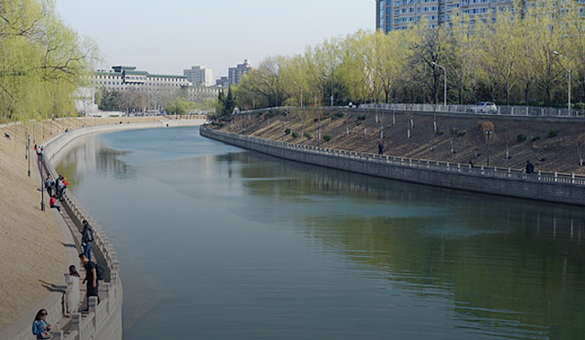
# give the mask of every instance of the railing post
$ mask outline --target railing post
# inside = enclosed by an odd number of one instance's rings
[[[71,329],[78,332],[78,339],[80,340],[84,340],[82,339],[81,338],[81,323],[82,317],[81,313],[73,313],[71,317],[72,318],[71,323]]]

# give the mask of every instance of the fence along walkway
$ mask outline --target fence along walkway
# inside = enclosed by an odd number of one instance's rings
[[[121,339],[121,323],[119,337],[115,326],[111,327],[106,323],[114,321],[121,321],[122,286],[119,277],[119,262],[115,251],[104,231],[76,199],[73,195],[66,190],[63,195],[64,199],[61,203],[67,214],[66,221],[70,228],[76,242],[76,246],[79,250],[79,237],[83,220],[87,220],[92,226],[94,230],[93,255],[105,270],[106,278],[100,284],[99,290],[100,300],[99,305],[96,297],[91,297],[87,302],[88,314],[84,316],[80,313],[72,313],[71,322],[58,332],[53,332],[53,340],[59,340],[110,339]],[[45,173],[51,173],[53,178],[57,178],[57,174],[52,165],[47,159],[52,158],[53,154],[49,152],[43,160],[43,169]],[[104,332],[105,328],[111,329]],[[103,335],[109,333],[114,335]]]
[[[476,105],[467,105],[417,104],[395,103],[384,103],[382,104],[362,104],[359,108],[378,109],[411,112],[430,112],[453,113],[473,113],[473,109]],[[579,110],[564,108],[541,107],[525,106],[498,106],[496,115],[527,116],[554,117],[579,117],[584,118],[585,116],[583,112]],[[483,114],[490,114],[488,113],[480,113]]]
[[[240,141],[255,145],[261,145],[267,147],[274,147],[277,152],[266,152],[276,156],[286,158],[286,151],[325,156],[339,164],[344,160],[349,162],[354,161],[381,166],[389,169],[418,170],[424,172],[438,174],[443,177],[454,176],[471,178],[477,185],[473,188],[462,181],[457,185],[444,185],[427,181],[410,180],[417,183],[429,184],[465,190],[519,197],[529,197],[542,200],[583,205],[585,200],[585,175],[570,173],[548,172],[539,171],[530,175],[520,169],[480,166],[473,167],[467,164],[425,160],[391,156],[379,156],[375,154],[325,148],[284,142],[213,130],[206,127],[201,127],[201,134],[227,142],[234,141]],[[522,194],[499,192],[495,189],[480,189],[488,187],[486,180],[499,180],[499,184],[505,187],[505,183],[515,184]],[[402,177],[392,175],[391,171],[387,171],[383,177],[405,180],[410,179],[404,177],[404,172],[401,173]],[[542,197],[533,196],[524,194],[536,190],[541,191]],[[373,171],[369,174],[377,175],[381,172]],[[310,163],[320,165],[329,165],[316,162]],[[352,171],[345,167],[339,169]],[[563,194],[568,196],[571,198],[563,198]],[[557,193],[557,197],[549,193]],[[450,177],[450,179],[457,179],[457,177]],[[558,194],[559,190],[564,192]],[[291,157],[290,159],[299,160]]]

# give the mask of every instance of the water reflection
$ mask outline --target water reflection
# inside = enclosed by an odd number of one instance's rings
[[[585,331],[582,321],[585,317],[585,260],[583,242],[585,227],[585,212],[577,207],[466,193],[375,178],[299,164],[253,153],[240,153],[217,156],[215,161],[230,164],[235,161],[245,164],[238,175],[246,179],[243,185],[248,195],[265,196],[271,201],[288,201],[296,203],[291,211],[279,211],[273,217],[282,219],[302,211],[306,216],[302,225],[306,236],[320,240],[324,247],[340,252],[360,265],[355,267],[362,271],[365,264],[382,273],[389,282],[422,298],[432,296],[451,299],[457,318],[466,322],[458,327],[471,328],[477,336],[496,335],[509,338],[519,331],[522,338],[576,338]],[[258,214],[247,209],[241,214],[265,222],[270,213]],[[482,325],[470,326],[467,321]],[[351,199],[339,200],[340,195]]]
[[[94,171],[96,170],[102,173],[112,174],[117,180],[131,180],[136,179],[136,170],[131,166],[120,160],[120,157],[128,154],[131,152],[117,150],[107,147],[101,139],[97,136],[91,136],[84,138],[84,143],[79,143],[71,150],[66,158],[61,162],[57,168],[58,173],[67,174],[71,180],[71,185],[74,186],[83,180],[83,174],[89,170]]]

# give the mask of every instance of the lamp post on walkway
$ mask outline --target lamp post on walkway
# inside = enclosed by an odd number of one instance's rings
[[[447,106],[447,76],[446,69],[442,66],[434,62],[430,62],[433,66],[438,67],[442,69],[444,73],[444,106]]]
[[[492,131],[488,129],[485,132],[487,136],[487,165],[491,164],[490,163],[490,136],[492,132]]]
[[[303,86],[301,85],[299,85],[300,89],[300,105],[302,109],[303,106]],[[297,84],[297,82],[295,81],[292,83]]]
[[[571,63],[569,59],[565,56],[561,54],[557,51],[553,51],[553,54],[557,55],[563,58],[567,61],[568,65],[568,109],[569,117],[571,114],[571,79],[572,75],[571,68]]]
[[[28,176],[29,178],[31,174],[30,167],[30,146],[31,136],[27,134],[27,150],[28,158],[27,156],[28,166]]]
[[[328,76],[323,76],[323,79],[330,80],[331,84],[331,90],[330,103],[330,107],[334,106],[333,105],[334,97],[333,92],[334,94],[333,89],[333,81],[332,77],[330,78],[326,77]]]

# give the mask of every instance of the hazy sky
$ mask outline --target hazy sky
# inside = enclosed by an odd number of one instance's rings
[[[254,67],[267,57],[280,55],[291,56],[304,53],[306,46],[320,44],[326,39],[343,36],[362,29],[375,30],[375,0],[251,0],[247,1],[221,0],[57,0],[57,11],[63,20],[80,34],[91,38],[98,43],[104,62],[104,69],[116,65],[131,65],[150,73],[182,75],[182,70],[194,65],[202,65],[213,69],[214,79],[227,75],[227,68],[242,63],[246,58]]]

